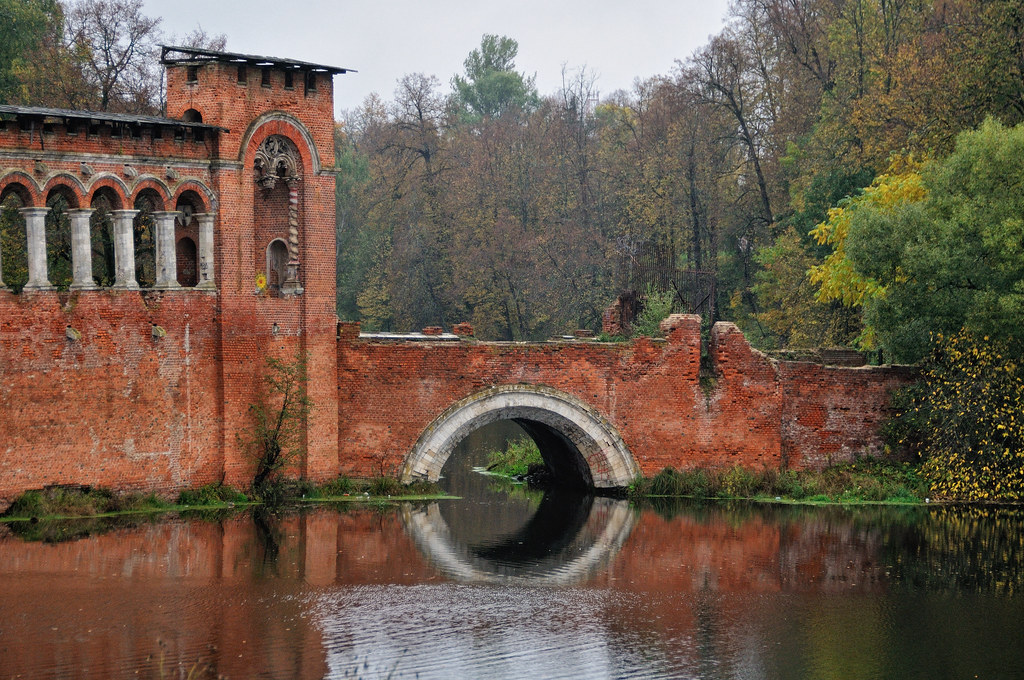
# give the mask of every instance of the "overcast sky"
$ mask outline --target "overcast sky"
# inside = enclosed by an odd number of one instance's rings
[[[596,87],[603,97],[618,89],[629,89],[635,79],[671,73],[676,59],[684,59],[722,28],[728,0],[522,0],[502,3],[466,0],[388,0],[373,2],[349,0],[177,0],[173,2],[145,0],[145,13],[161,17],[164,34],[182,36],[201,25],[208,34],[226,34],[228,51],[296,59],[358,70],[335,78],[336,111],[353,108],[373,91],[390,101],[397,80],[406,74],[420,72],[438,77],[447,92],[452,75],[463,72],[463,60],[487,32],[507,36],[519,41],[518,70],[535,77],[541,95],[551,94],[560,87],[563,64],[571,71],[584,65],[598,76]]]

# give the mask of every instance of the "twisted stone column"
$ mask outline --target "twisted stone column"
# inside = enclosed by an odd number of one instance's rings
[[[281,288],[281,294],[286,295],[297,295],[303,292],[299,279],[298,271],[300,266],[299,257],[299,239],[298,232],[299,228],[298,207],[298,177],[288,177],[286,180],[289,192],[288,217],[289,234],[288,239],[288,250],[289,260],[286,266],[286,276]]]

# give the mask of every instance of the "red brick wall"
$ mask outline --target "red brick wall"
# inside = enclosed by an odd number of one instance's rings
[[[137,490],[169,490],[220,479],[223,455],[217,444],[221,433],[216,296],[194,292],[151,294],[103,291],[68,294],[51,292],[17,296],[0,291],[0,463],[0,499],[8,499],[22,490],[58,483],[90,484]],[[151,332],[153,323],[163,328],[167,335],[156,340]],[[68,340],[66,330],[68,326],[81,334],[80,340]]]
[[[566,343],[528,344],[460,342],[400,342],[359,340],[350,325],[343,325],[338,354],[339,472],[355,475],[373,475],[381,468],[396,473],[421,433],[451,404],[489,386],[520,383],[542,384],[567,392],[600,411],[617,428],[645,475],[655,474],[664,467],[729,466],[736,464],[754,467],[815,466],[878,450],[877,427],[886,410],[889,389],[909,377],[905,370],[885,368],[846,369],[774,362],[752,348],[732,324],[717,324],[709,348],[715,365],[716,383],[705,391],[699,380],[700,338],[698,317],[682,318],[667,341],[636,340],[628,344]],[[807,423],[810,412],[826,426],[816,430]]]

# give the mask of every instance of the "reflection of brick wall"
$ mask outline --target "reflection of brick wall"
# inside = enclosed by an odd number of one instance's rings
[[[48,663],[76,677],[101,678],[122,677],[126,670],[114,664],[129,662],[137,669],[147,657],[165,652],[165,675],[176,678],[179,662],[188,670],[198,657],[226,677],[322,678],[326,674],[325,649],[346,648],[350,640],[322,637],[333,610],[322,602],[359,585],[412,585],[445,581],[404,529],[400,513],[348,506],[343,512],[322,508],[300,515],[272,516],[263,526],[270,531],[261,536],[248,513],[218,522],[171,520],[56,544],[24,542],[0,533],[0,581],[3,585],[4,644],[0,646],[0,665],[10,677],[28,677]],[[753,624],[777,630],[779,607],[762,598],[800,593],[879,594],[890,587],[887,564],[880,552],[888,531],[844,509],[815,508],[813,512],[766,506],[745,506],[739,510],[708,504],[668,517],[649,511],[640,513],[631,533],[599,572],[575,587],[629,594],[599,598],[603,605],[596,619],[585,619],[588,629],[595,625],[648,641],[691,639],[702,625],[732,634]],[[672,644],[670,655],[691,653],[691,645]],[[581,617],[570,617],[563,622],[569,635]],[[599,532],[600,520],[592,515],[590,523]],[[73,606],[53,606],[73,599]]]
[[[879,449],[877,429],[886,412],[888,390],[908,378],[905,370],[884,368],[849,369],[776,362],[753,350],[733,324],[716,324],[709,349],[715,365],[716,383],[702,386],[699,379],[700,343],[699,317],[679,315],[666,326],[668,341],[639,339],[625,345],[581,342],[541,344],[420,342],[388,343],[358,339],[352,326],[342,327],[338,358],[339,410],[339,455],[342,472],[366,475],[376,472],[383,455],[385,468],[396,471],[423,431],[452,403],[497,384],[536,383],[564,391],[597,409],[614,424],[645,474],[652,474],[669,465],[677,467],[744,465],[775,468],[787,461],[794,466],[815,466],[826,462],[819,452],[826,451],[836,460]],[[816,428],[807,419],[819,418],[823,426]]]

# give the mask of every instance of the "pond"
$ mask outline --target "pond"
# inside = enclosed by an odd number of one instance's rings
[[[463,499],[386,505],[345,505],[146,520],[104,531],[66,529],[62,542],[37,541],[0,527],[0,678],[20,678],[225,677],[232,678],[1024,678],[1024,518],[1020,509],[988,507],[814,507],[722,502],[661,502],[639,508],[622,500],[529,490],[471,470],[496,435],[481,431],[468,437],[446,467],[446,484]]]

